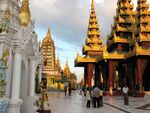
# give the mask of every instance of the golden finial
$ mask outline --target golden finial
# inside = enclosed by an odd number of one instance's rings
[[[94,4],[94,0],[92,0],[91,7],[92,10],[94,10],[95,5]]]
[[[50,28],[49,26],[48,31],[46,37],[51,37]]]
[[[20,21],[21,25],[27,27],[27,26],[31,20],[31,16],[29,6],[29,0],[23,0],[22,3],[22,4],[19,16]]]

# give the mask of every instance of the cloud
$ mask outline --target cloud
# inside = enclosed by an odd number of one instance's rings
[[[74,64],[74,59],[76,55],[77,48],[81,54],[82,50],[82,46],[85,44],[85,40],[87,36],[87,29],[91,4],[91,0],[30,0],[30,7],[32,15],[32,18],[34,18],[36,22],[36,29],[41,39],[45,37],[48,28],[50,25],[52,37],[55,42],[56,50],[57,53],[60,53],[61,60],[63,67],[65,64],[66,58],[69,56],[70,65],[73,71],[76,71],[78,74],[83,75],[83,71],[77,71],[77,69],[73,70]],[[113,22],[113,17],[114,17],[117,6],[117,1],[119,0],[95,0],[95,6],[96,12],[100,27],[101,37],[105,39],[106,41],[106,36],[110,33],[111,25]],[[132,0],[133,4],[137,2],[137,0]]]

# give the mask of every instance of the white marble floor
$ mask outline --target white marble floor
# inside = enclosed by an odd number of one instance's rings
[[[73,91],[72,96],[70,97],[67,96],[65,97],[63,92],[57,93],[59,92],[49,92],[49,96],[50,108],[52,113],[150,113],[150,96],[146,96],[143,98],[138,98],[130,97],[129,100],[130,100],[130,104],[129,106],[125,106],[123,102],[123,98],[121,97],[104,97],[104,107],[99,108],[95,108],[91,107],[92,108],[86,108],[86,98],[84,96],[78,95],[80,94],[76,91]]]

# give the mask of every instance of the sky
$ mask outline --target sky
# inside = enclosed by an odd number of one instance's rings
[[[39,41],[43,41],[42,40],[46,35],[48,28],[50,27],[52,38],[53,39],[55,44],[56,50],[55,55],[59,54],[61,66],[63,70],[66,63],[66,59],[68,58],[69,66],[72,73],[76,73],[79,82],[82,78],[84,73],[83,68],[75,67],[74,66],[74,61],[76,57],[77,53],[77,50],[82,56],[82,48],[85,43],[85,40],[87,36],[87,28],[88,24],[91,5],[91,0],[29,0],[30,2],[30,8],[32,16],[32,19],[36,20],[35,21],[35,29],[38,35],[38,37]],[[95,8],[97,16],[99,23],[101,36],[105,41],[107,36],[110,33],[111,25],[113,22],[113,18],[115,14],[115,11],[117,7],[117,0],[95,0]],[[133,1],[131,2],[136,4],[137,0],[131,0]],[[150,0],[148,0],[149,2],[150,4]]]

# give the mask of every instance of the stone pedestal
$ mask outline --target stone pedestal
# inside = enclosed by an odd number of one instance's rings
[[[22,105],[23,101],[24,100],[18,99],[11,99],[9,102],[9,104],[6,110],[6,113],[20,113],[20,106]]]

